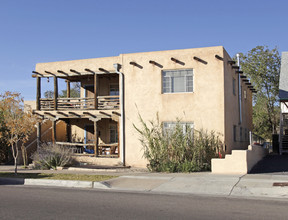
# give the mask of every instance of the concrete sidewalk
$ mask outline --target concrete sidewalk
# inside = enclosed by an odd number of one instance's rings
[[[115,170],[108,169],[101,170],[79,169],[66,169],[57,171],[53,170],[40,171],[38,170],[27,170],[19,169],[19,172],[30,172],[61,173],[88,174],[117,175],[119,177],[102,182],[80,181],[51,180],[39,179],[26,179],[22,182],[18,180],[17,184],[32,185],[67,187],[76,187],[123,191],[130,191],[164,193],[178,193],[204,195],[224,196],[251,197],[282,198],[288,198],[288,175],[286,174],[248,174],[243,176],[241,175],[221,175],[211,174],[210,172],[196,173],[191,173],[187,174],[179,173],[168,174],[164,173],[151,173],[144,170],[129,169]],[[13,166],[0,166],[0,172],[13,172]],[[13,180],[1,178],[0,181],[0,185],[9,184],[13,184]],[[281,183],[286,186],[272,186],[276,183]]]

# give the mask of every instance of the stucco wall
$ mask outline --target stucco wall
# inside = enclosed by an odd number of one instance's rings
[[[141,144],[138,140],[139,136],[133,126],[133,123],[139,127],[138,111],[146,122],[150,120],[155,120],[158,111],[160,121],[176,121],[178,119],[185,121],[194,123],[194,128],[198,130],[202,129],[213,130],[224,135],[224,87],[223,62],[216,59],[215,55],[223,56],[223,47],[212,47],[210,48],[188,49],[184,50],[164,51],[147,53],[127,54],[123,54],[123,72],[125,76],[125,112],[126,116],[125,121],[126,131],[126,160],[128,165],[135,166],[145,166],[147,162],[142,157],[143,153]],[[162,85],[161,70],[174,70],[176,69],[193,69],[194,93],[178,93],[162,94]],[[185,63],[184,66],[171,61],[171,56]],[[193,59],[194,55],[209,63],[206,65]],[[155,61],[163,66],[163,69],[149,63],[149,59]],[[129,64],[132,60],[143,67],[142,69]]]
[[[223,112],[225,116],[225,139],[226,153],[231,153],[231,150],[236,149],[247,149],[249,142],[249,137],[248,132],[252,130],[252,92],[244,82],[241,78],[240,80],[242,88],[241,111],[242,117],[242,121],[240,124],[239,107],[239,84],[238,73],[236,73],[235,69],[232,69],[232,65],[227,62],[228,60],[232,60],[226,51],[224,51],[224,63],[223,61],[224,69],[224,76],[225,82],[224,87],[225,107],[225,111]],[[233,93],[233,78],[236,80],[235,95]],[[236,126],[236,142],[234,138],[233,126]],[[240,137],[240,130],[242,127],[242,140]],[[246,98],[243,96],[246,90]]]

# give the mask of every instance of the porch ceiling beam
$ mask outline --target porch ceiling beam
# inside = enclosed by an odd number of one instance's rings
[[[236,70],[236,73],[241,74],[243,74],[243,71]]]
[[[220,56],[216,54],[215,57],[215,58],[219,60],[224,61],[223,57]]]
[[[129,63],[129,64],[139,68],[142,69],[143,69],[143,65],[142,67],[141,65],[137,63],[132,61],[132,62]]]
[[[247,87],[250,89],[252,89],[255,88],[251,85]]]
[[[95,118],[97,117],[93,114],[89,112],[83,112],[84,115],[88,115],[94,118]]]
[[[251,83],[249,82],[244,83],[247,85],[251,85]]]
[[[100,111],[99,113],[109,117],[111,117],[111,115],[105,112]]]
[[[202,59],[195,56],[194,55],[193,59],[206,65],[208,64],[208,62]]]
[[[236,61],[230,60],[228,60],[227,63],[231,65],[237,64],[236,63]]]
[[[81,73],[73,69],[70,69],[70,72],[76,73],[77,75],[81,75]]]
[[[249,82],[249,80],[247,79],[243,79],[243,82]]]
[[[69,115],[59,111],[57,111],[57,114],[64,115],[62,116],[68,117]]]
[[[33,115],[34,114],[41,118],[42,120],[44,117],[45,116],[38,113],[33,111]]]
[[[66,76],[68,76],[70,75],[61,70],[57,70],[57,72],[62,74]]]
[[[47,71],[44,72],[50,75],[55,76],[56,76],[54,73]]]
[[[31,72],[42,77],[44,76],[44,75],[38,72],[34,71]]]
[[[48,115],[55,118],[57,116],[52,114],[53,113],[48,112],[44,112],[44,115]]]
[[[241,75],[240,78],[244,78],[244,79],[248,77],[244,75]]]
[[[112,115],[113,114],[120,116],[122,115],[118,112],[112,111]]]
[[[74,112],[68,112],[68,114],[73,115],[78,117],[82,117],[80,115]]]
[[[176,63],[184,66],[185,64],[185,63],[173,57],[171,57],[171,61],[172,61]]]
[[[238,69],[238,71],[240,67],[235,65],[231,67],[233,68],[231,69]]]
[[[107,73],[111,73],[109,71],[103,68],[98,68],[99,71]]]
[[[160,67],[158,68],[163,68],[163,65],[160,64],[155,61],[151,60],[149,60],[149,63],[153,65]]]
[[[84,70],[93,74],[95,74],[95,72],[87,68],[84,69]]]

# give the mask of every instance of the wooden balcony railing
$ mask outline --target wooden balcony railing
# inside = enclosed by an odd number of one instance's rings
[[[57,101],[57,110],[84,110],[95,109],[94,102],[94,98],[58,98]],[[98,96],[98,109],[100,110],[119,109],[119,96]],[[54,103],[54,99],[52,98],[41,98],[40,101],[40,109],[43,110],[54,110],[55,108]]]
[[[119,100],[119,96],[98,96],[98,109],[104,110],[113,109],[119,109],[119,104],[120,104]]]

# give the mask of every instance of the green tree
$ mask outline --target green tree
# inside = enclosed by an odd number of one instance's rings
[[[24,110],[24,101],[20,94],[11,92],[6,92],[0,95],[0,110],[3,114],[3,123],[6,129],[0,131],[0,138],[5,138],[11,148],[13,159],[14,157],[15,173],[17,175],[17,160],[19,153],[18,143],[20,142],[25,143],[34,129],[37,121],[36,116],[32,114],[32,111]]]
[[[70,90],[70,97],[72,98],[76,98],[80,97],[80,88],[81,86],[79,82],[74,82],[73,81],[72,86]],[[48,90],[44,93],[44,97],[47,98],[53,98],[54,96],[54,92],[52,90]],[[58,98],[66,98],[67,96],[67,90],[61,90],[61,91],[58,96],[60,97]]]
[[[281,60],[277,47],[271,50],[266,46],[258,46],[244,54],[240,54],[241,62],[241,67],[243,71],[247,74],[258,93],[253,97],[253,118],[254,132],[259,135],[265,138],[271,139],[271,133],[276,133],[276,129],[279,123],[279,106],[278,101],[280,68]]]

